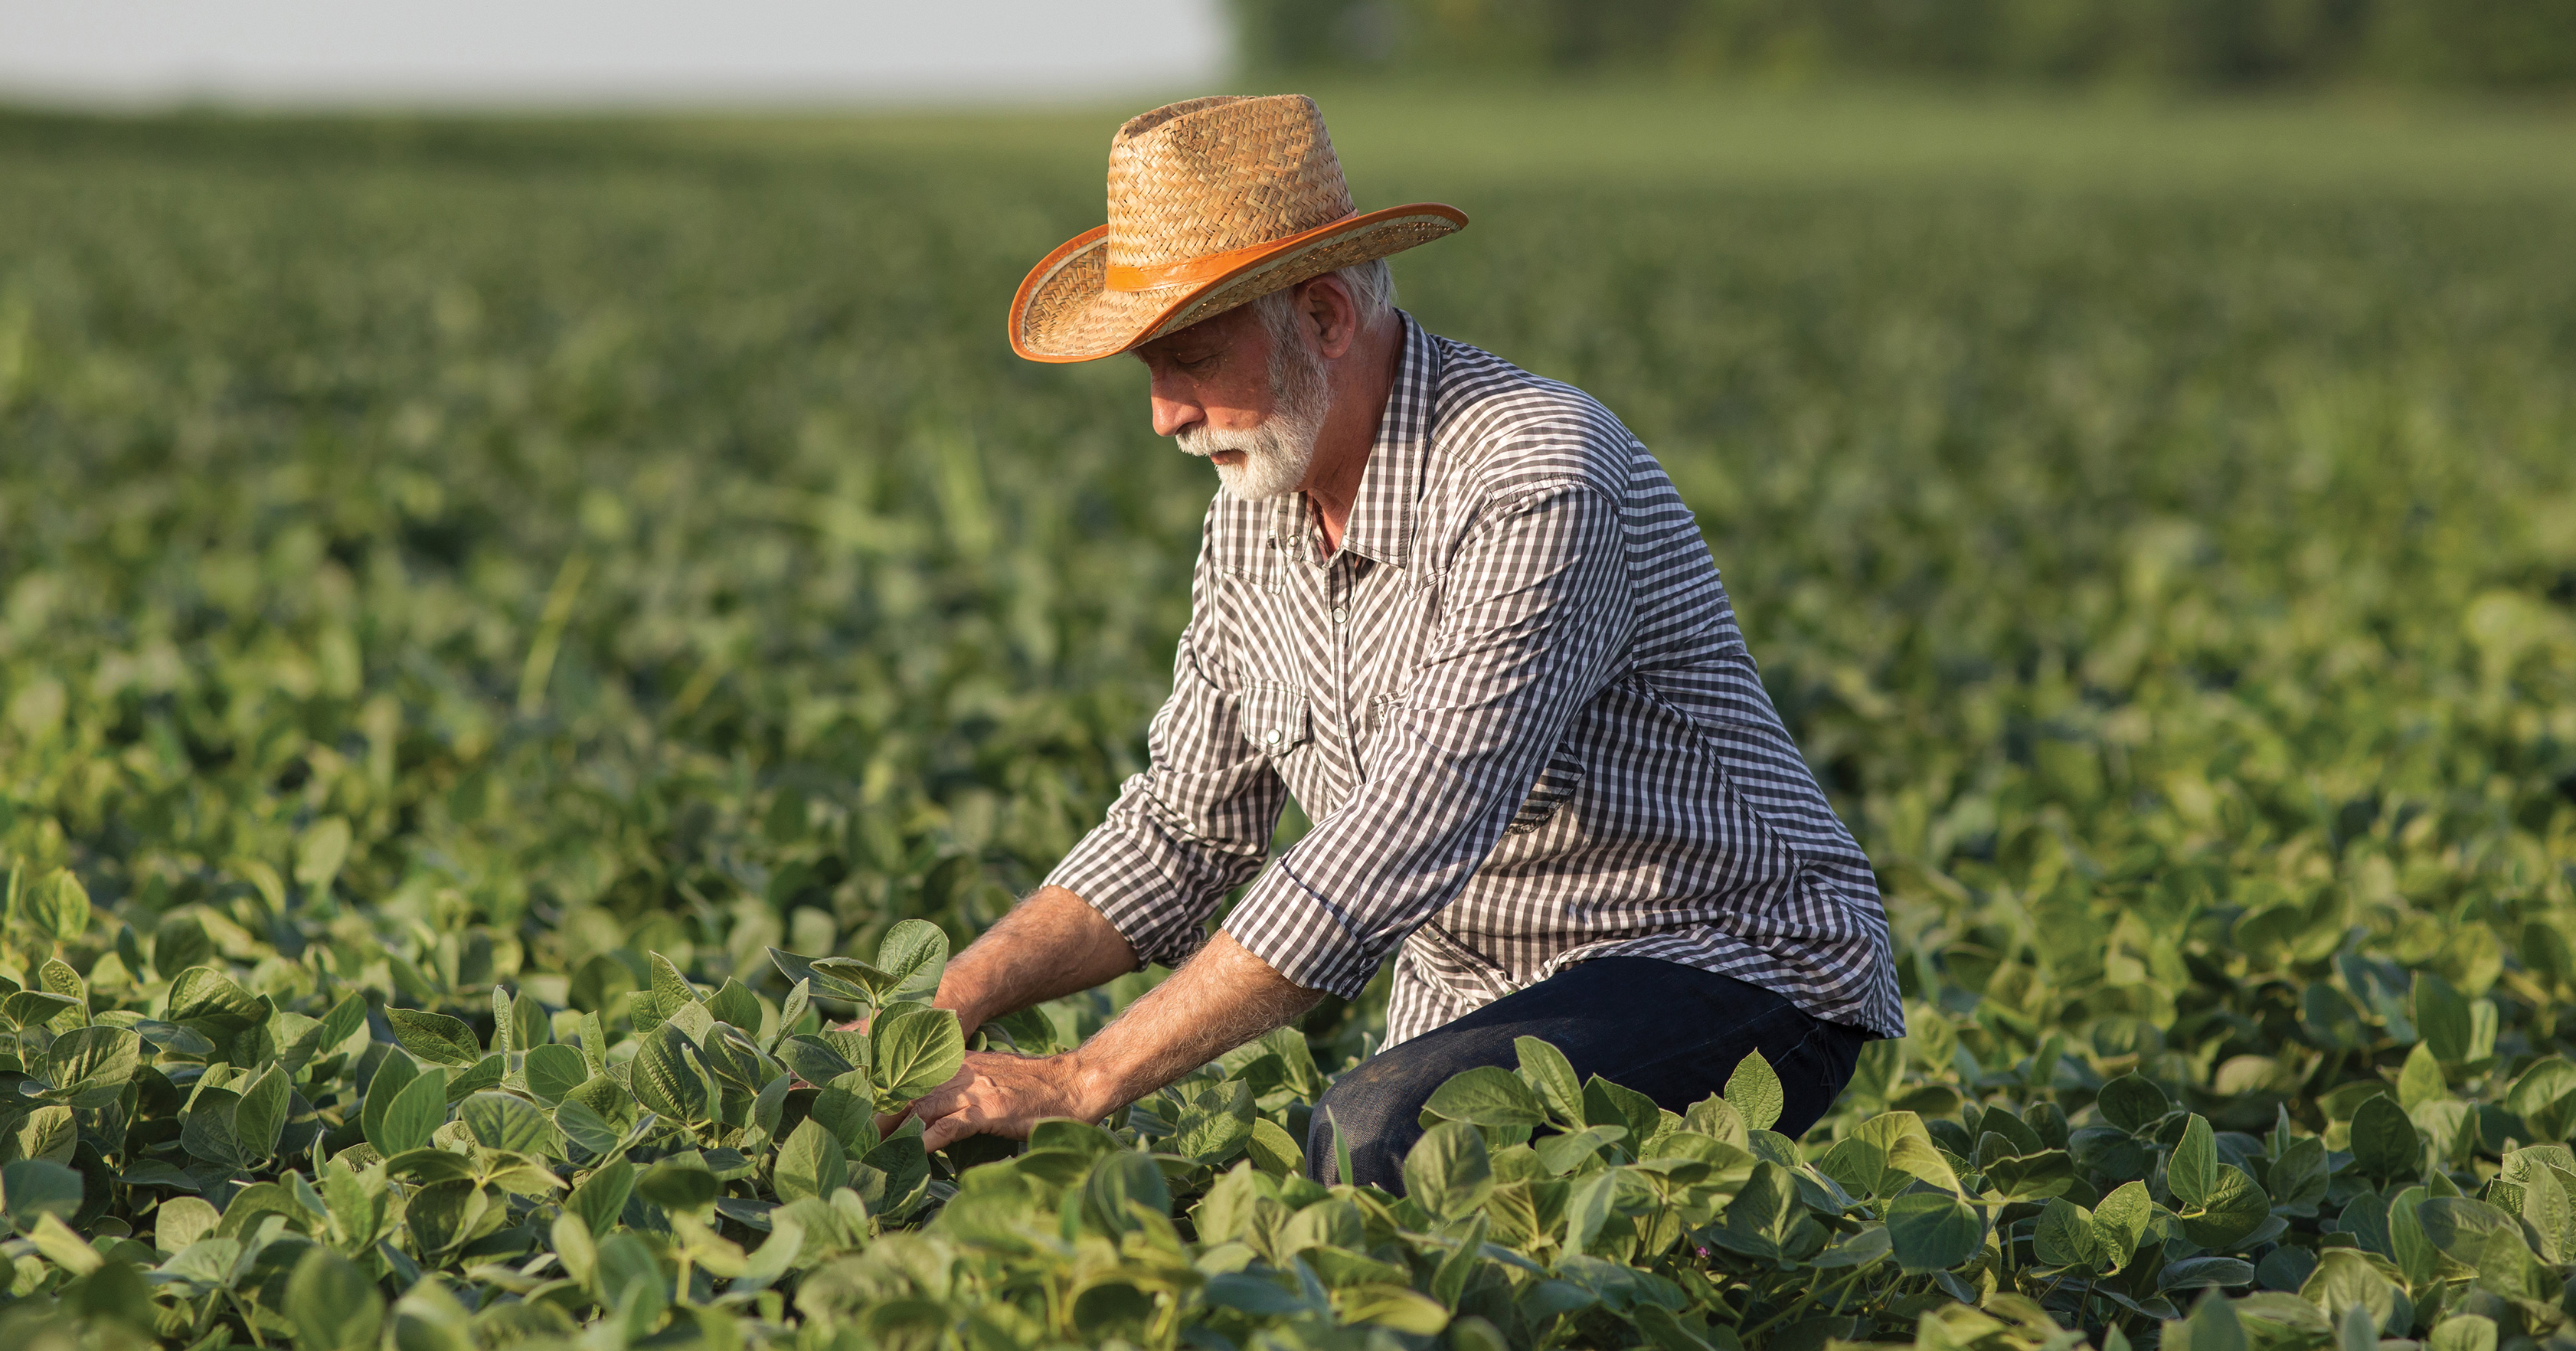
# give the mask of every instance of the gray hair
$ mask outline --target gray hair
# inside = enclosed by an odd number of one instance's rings
[[[1396,298],[1395,284],[1388,261],[1381,257],[1324,274],[1340,280],[1357,306],[1362,326],[1372,325],[1393,310]],[[1293,297],[1296,288],[1290,287],[1261,296],[1251,303],[1276,349],[1297,341],[1298,321]]]

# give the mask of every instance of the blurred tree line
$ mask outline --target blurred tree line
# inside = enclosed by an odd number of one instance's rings
[[[1848,73],[2042,81],[2123,81],[2221,87],[2371,81],[2500,88],[2576,87],[2576,0],[1231,0],[1246,65],[1268,74],[1365,70],[1625,72],[1799,76]]]

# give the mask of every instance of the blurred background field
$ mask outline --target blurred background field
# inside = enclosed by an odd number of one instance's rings
[[[435,986],[481,970],[576,1006],[610,999],[653,949],[752,980],[762,944],[846,951],[912,914],[967,935],[1038,878],[1136,766],[1179,625],[1207,472],[1149,435],[1137,369],[1021,364],[1000,340],[1003,303],[1030,260],[1099,219],[1101,154],[1125,107],[1078,111],[584,120],[8,115],[0,146],[0,846],[39,867],[69,862],[121,916],[209,905],[288,956],[321,932],[380,933]],[[2530,926],[2576,926],[2576,155],[2576,116],[2550,105],[1821,88],[1767,91],[1540,81],[1315,86],[1363,205],[1435,197],[1468,210],[1473,228],[1397,263],[1404,304],[1430,327],[1593,391],[1658,451],[1698,513],[1779,704],[1888,881],[1916,1007],[2007,1063],[2049,1029],[2175,1042],[2202,1083],[2227,1051],[2270,1056],[2291,950],[2230,937],[2245,917],[2315,908],[2485,994]],[[1374,1015],[1336,1007],[1313,1030],[1349,1055]]]

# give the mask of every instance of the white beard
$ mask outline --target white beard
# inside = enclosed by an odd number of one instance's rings
[[[1328,374],[1320,358],[1302,344],[1274,341],[1271,368],[1274,409],[1259,425],[1245,430],[1219,431],[1200,424],[1181,430],[1175,439],[1184,451],[1204,458],[1224,450],[1242,451],[1245,461],[1237,465],[1215,464],[1223,491],[1242,501],[1266,501],[1297,491],[1307,474],[1332,402]]]

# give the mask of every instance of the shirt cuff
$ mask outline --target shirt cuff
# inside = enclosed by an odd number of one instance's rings
[[[1297,874],[1293,851],[1276,859],[1228,914],[1222,928],[1234,941],[1297,986],[1356,1000],[1373,976],[1382,948],[1373,951],[1350,911],[1313,891]]]
[[[1045,884],[1064,888],[1098,911],[1135,950],[1140,962],[1176,967],[1205,943],[1204,916],[1213,907],[1194,904],[1206,883],[1191,858],[1146,825],[1112,819],[1093,829],[1045,878]]]

